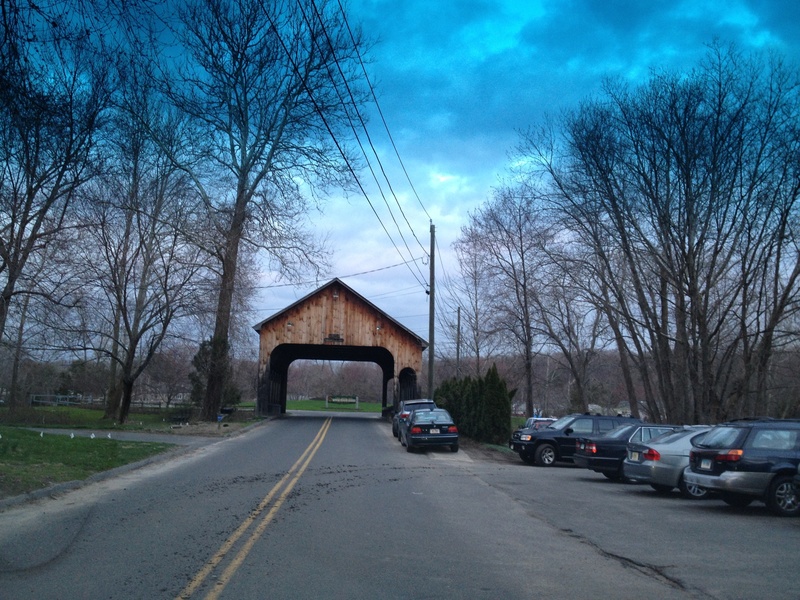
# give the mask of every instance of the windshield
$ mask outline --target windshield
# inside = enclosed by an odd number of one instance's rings
[[[561,430],[567,427],[576,417],[570,415],[563,417],[548,425],[546,429],[554,429]]]

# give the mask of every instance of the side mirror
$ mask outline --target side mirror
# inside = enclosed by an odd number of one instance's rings
[[[574,430],[570,427],[571,428],[566,428],[564,431],[565,434],[568,435],[572,434]]]

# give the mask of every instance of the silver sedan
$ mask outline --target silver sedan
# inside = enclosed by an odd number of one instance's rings
[[[708,492],[703,488],[686,484],[682,475],[689,462],[689,455],[693,444],[701,439],[711,427],[705,426],[688,426],[680,430],[658,437],[646,443],[629,443],[627,449],[627,456],[623,463],[623,472],[625,477],[633,482],[649,484],[652,488],[661,493],[668,493],[677,487],[682,496],[691,499],[704,498]]]

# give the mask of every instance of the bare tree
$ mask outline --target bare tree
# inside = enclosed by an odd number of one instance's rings
[[[532,298],[537,262],[537,232],[536,211],[531,197],[521,189],[505,187],[496,190],[492,199],[472,214],[468,225],[463,231],[459,243],[471,244],[474,252],[482,254],[490,287],[494,317],[492,324],[496,332],[507,337],[509,345],[523,357],[526,414],[533,415],[533,360],[538,342],[533,323],[533,309]]]
[[[80,187],[93,176],[93,165],[96,161],[96,135],[102,123],[102,115],[108,106],[110,90],[108,69],[88,40],[73,29],[71,19],[55,14],[51,15],[27,5],[21,6],[13,2],[3,2],[0,26],[0,173],[0,339],[4,334],[9,307],[16,295],[31,293],[31,288],[19,287],[31,259],[57,237],[68,223],[70,207]]]
[[[196,311],[195,299],[203,285],[209,283],[204,254],[194,243],[198,197],[184,173],[178,170],[163,150],[170,134],[174,145],[181,123],[157,102],[147,79],[136,66],[120,74],[121,88],[113,130],[105,139],[109,157],[104,174],[98,181],[95,197],[85,205],[86,241],[81,257],[86,267],[94,294],[84,300],[94,316],[87,319],[89,326],[94,325],[94,349],[111,357],[114,378],[106,407],[106,416],[124,423],[130,410],[134,384],[159,349],[174,322]],[[150,135],[151,130],[162,132],[157,143]]]
[[[449,299],[444,299],[451,307],[450,318],[447,322],[448,329],[453,332],[458,344],[459,362],[457,376],[464,374],[474,377],[484,376],[484,365],[489,364],[502,343],[493,323],[491,283],[487,264],[488,256],[480,250],[481,244],[472,236],[479,236],[480,232],[468,226],[461,229],[461,236],[452,244],[458,258],[459,276],[451,280],[447,280],[446,289]],[[453,314],[462,316],[460,323],[452,323]]]
[[[536,177],[546,176],[546,193],[570,233],[594,255],[591,262],[600,284],[596,297],[626,355],[636,366],[648,404],[662,406],[667,419],[678,422],[708,422],[744,414],[757,414],[764,404],[771,354],[782,322],[798,309],[798,252],[796,240],[798,185],[798,80],[776,60],[766,62],[741,57],[735,50],[713,45],[704,63],[690,74],[655,73],[646,86],[632,91],[622,84],[608,83],[604,99],[588,102],[563,120],[563,139],[550,130],[523,135],[522,149]]]
[[[532,314],[532,325],[537,336],[545,339],[548,347],[557,350],[557,353],[549,352],[557,364],[569,373],[571,394],[568,400],[572,409],[584,412],[589,411],[589,403],[602,403],[599,398],[593,397],[594,389],[591,367],[592,362],[610,341],[606,333],[607,327],[605,316],[597,307],[592,294],[586,292],[590,281],[579,257],[575,255],[571,243],[557,239],[552,229],[541,229],[535,241],[538,248],[538,261],[531,292]]]
[[[352,166],[342,157],[343,146],[335,140],[353,110],[356,57],[362,41],[349,29],[339,3],[306,0],[287,2],[252,0],[189,0],[179,13],[180,22],[174,31],[184,58],[165,66],[164,91],[174,106],[193,121],[194,134],[172,160],[192,176],[205,201],[216,236],[216,244],[210,249],[219,262],[219,290],[203,419],[214,420],[220,404],[222,380],[228,358],[232,302],[241,244],[252,244],[267,251],[272,267],[287,277],[325,266],[323,247],[304,230],[304,217],[308,209],[306,190],[324,190],[329,184],[345,185]]]

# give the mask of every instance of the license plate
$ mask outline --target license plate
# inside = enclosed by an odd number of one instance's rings
[[[637,452],[631,452],[630,455],[630,460],[633,461],[638,461],[639,459],[639,453]]]
[[[431,430],[430,428],[430,433],[433,434],[438,434],[440,433],[440,429],[436,428],[432,428]]]
[[[711,470],[712,468],[712,463],[711,459],[702,459],[701,461],[700,468],[706,470]]]

